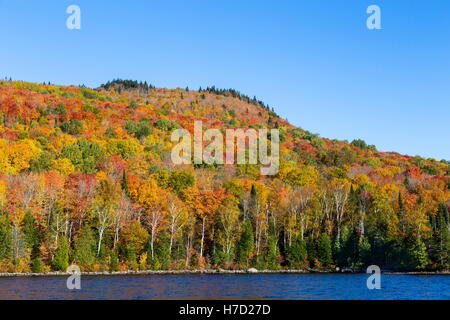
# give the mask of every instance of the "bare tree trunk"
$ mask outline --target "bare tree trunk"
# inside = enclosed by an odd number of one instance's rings
[[[202,220],[202,232],[201,243],[200,256],[203,257],[203,251],[204,243],[205,227],[205,217],[203,217]]]

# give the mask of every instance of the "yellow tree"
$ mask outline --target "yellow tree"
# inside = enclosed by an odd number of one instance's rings
[[[116,215],[118,214],[119,202],[121,196],[121,192],[120,185],[117,183],[107,178],[100,181],[99,185],[97,188],[97,194],[92,204],[93,212],[97,219],[97,225],[99,236],[97,250],[97,255],[100,255],[101,246],[105,231],[113,224]]]
[[[191,211],[202,221],[201,238],[200,253],[200,257],[203,257],[206,224],[211,216],[216,212],[224,198],[225,194],[223,189],[219,189],[215,191],[211,190],[200,190],[196,187],[190,187],[185,189],[183,193],[185,202],[188,206]]]
[[[169,251],[171,253],[174,242],[180,234],[182,229],[186,223],[188,218],[188,213],[186,208],[182,201],[178,197],[171,193],[167,194],[167,215],[168,225],[170,236],[170,242]]]
[[[142,182],[140,180],[135,183],[132,179],[129,188],[129,192],[131,199],[137,202],[144,210],[144,219],[150,228],[150,240],[151,258],[154,259],[154,244],[157,236],[165,222],[167,215],[167,204],[166,200],[168,196],[168,192],[158,186],[154,179],[149,178]]]
[[[223,231],[219,236],[219,243],[222,245],[223,251],[226,257],[230,258],[230,254],[232,249],[232,245],[238,233],[239,216],[240,212],[237,199],[233,196],[227,196],[223,202],[218,211],[218,215]]]

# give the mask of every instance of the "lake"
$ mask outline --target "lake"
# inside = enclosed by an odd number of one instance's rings
[[[65,277],[5,278],[0,278],[0,299],[138,299],[299,299],[303,300],[330,299],[343,299],[347,300],[360,299],[368,300],[379,299],[429,299],[450,300],[450,275],[415,275],[381,274],[381,290],[368,290],[366,284],[369,274],[246,274],[240,275],[208,274],[198,275],[141,275],[119,276],[82,276],[81,281],[82,290],[67,290]]]

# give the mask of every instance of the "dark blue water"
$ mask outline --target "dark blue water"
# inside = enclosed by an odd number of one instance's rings
[[[450,300],[450,275],[381,275],[381,290],[367,290],[366,282],[369,275],[361,274],[279,274],[250,275],[163,275],[129,276],[101,276],[91,277],[85,276],[81,278],[81,290],[67,290],[65,277],[21,278],[0,278],[0,299],[347,299],[441,299]]]

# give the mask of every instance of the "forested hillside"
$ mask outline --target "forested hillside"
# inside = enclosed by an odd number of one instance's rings
[[[260,269],[301,268],[330,269],[336,267],[360,268],[372,264],[388,269],[407,270],[441,270],[450,268],[450,162],[376,151],[376,147],[359,140],[349,142],[326,139],[294,126],[277,116],[273,109],[257,99],[248,97],[234,90],[221,90],[214,87],[199,90],[181,89],[160,89],[143,82],[114,80],[95,90],[76,86],[60,86],[13,81],[0,81],[0,272],[41,272],[66,269],[73,262],[86,271],[155,269],[246,268],[252,266]],[[276,176],[260,176],[259,165],[172,165],[170,154],[174,144],[170,139],[171,130],[182,127],[192,132],[194,120],[203,120],[204,128],[278,128],[280,132],[280,170]]]

